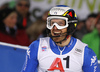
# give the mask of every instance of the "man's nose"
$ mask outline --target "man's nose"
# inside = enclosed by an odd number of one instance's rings
[[[54,24],[53,29],[57,30],[58,29]]]

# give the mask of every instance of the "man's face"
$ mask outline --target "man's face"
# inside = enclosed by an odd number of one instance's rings
[[[64,32],[67,32],[67,28],[61,29],[57,29],[57,27],[55,25],[51,30],[51,34],[52,36],[56,36],[61,35],[60,37],[53,37],[53,39],[55,42],[59,42],[65,38],[66,37],[66,33]],[[62,26],[63,26],[65,25],[65,21],[61,19],[52,19],[51,21],[51,25],[54,23],[56,23]],[[62,34],[63,34],[63,35],[62,36]]]
[[[21,1],[17,4],[16,9],[20,14],[27,14],[29,10],[29,3],[28,5],[27,1]]]

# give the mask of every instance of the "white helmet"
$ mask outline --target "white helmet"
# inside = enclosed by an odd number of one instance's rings
[[[63,5],[59,5],[57,6],[52,8],[49,13],[47,19],[47,27],[48,29],[52,29],[54,25],[59,29],[61,29],[65,28],[69,26],[69,23],[75,23],[75,28],[77,24],[76,25],[77,21],[76,15],[74,11],[74,10],[67,6]],[[61,19],[65,20],[66,23],[65,26],[60,26],[59,24],[55,23],[52,25],[51,24],[51,20],[54,19]]]

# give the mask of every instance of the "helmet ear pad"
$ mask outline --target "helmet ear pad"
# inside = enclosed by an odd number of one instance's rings
[[[76,28],[74,25],[74,23],[67,23],[70,25],[67,27],[67,31],[68,35],[71,35],[75,32]]]

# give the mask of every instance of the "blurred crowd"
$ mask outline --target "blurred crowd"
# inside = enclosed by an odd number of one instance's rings
[[[40,38],[41,37],[45,37],[47,36],[46,31],[46,19],[48,14],[48,10],[44,12],[44,14],[35,21],[34,22],[30,19],[31,13],[29,12],[30,4],[29,0],[17,0],[15,7],[13,8],[8,7],[8,3],[3,4],[0,8],[0,42],[5,42],[13,44],[23,45],[24,46],[28,46],[31,42]],[[79,20],[78,23],[76,32],[73,35],[73,37],[77,38],[84,42],[85,43],[87,43],[89,47],[93,49],[96,54],[99,60],[100,58],[100,14],[99,12],[97,13],[93,13],[89,14],[85,20],[83,20],[77,19]]]

